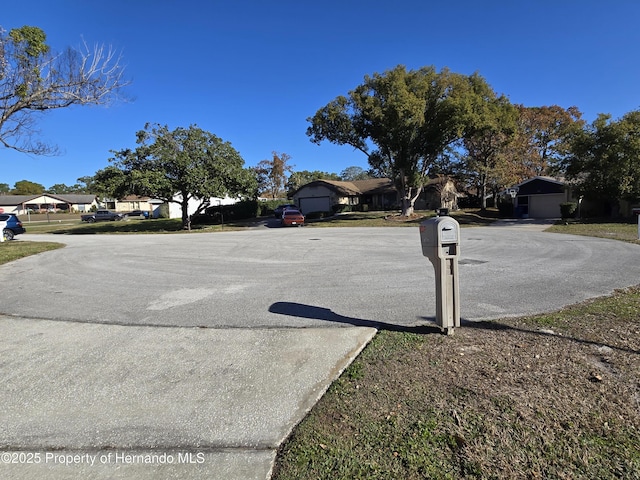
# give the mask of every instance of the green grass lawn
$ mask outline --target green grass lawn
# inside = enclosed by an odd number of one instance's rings
[[[330,218],[309,221],[307,226],[321,227],[415,227],[428,218],[435,216],[433,209],[428,211],[417,211],[410,217],[402,217],[396,212],[353,212],[340,214]],[[462,226],[485,226],[490,224],[497,219],[497,210],[490,209],[484,212],[477,210],[462,210],[451,213],[451,216],[457,220]]]
[[[426,329],[421,333],[381,331],[331,388],[281,447],[275,464],[274,480],[310,478],[317,479],[539,479],[556,478],[579,479],[640,479],[640,288],[636,287],[551,314],[466,325],[450,338]]]
[[[24,241],[8,241],[0,243],[0,265],[21,258],[51,250],[64,247],[64,245],[60,243],[48,242],[40,242]]]
[[[123,233],[127,234],[144,233],[185,233],[180,219],[159,219],[143,220],[137,219],[109,222],[88,223],[82,222],[78,219],[72,219],[59,221],[45,222],[23,223],[28,233],[80,234],[118,234]],[[224,225],[192,225],[192,232],[210,232],[243,228],[241,223],[230,222]]]
[[[606,220],[595,220],[588,222],[587,221],[581,222],[576,221],[562,222],[549,228],[548,231],[552,232],[579,235],[583,235],[621,240],[634,243],[640,243],[638,239],[638,224],[630,221],[624,222],[613,222]]]
[[[114,222],[85,223],[80,221],[79,217],[67,217],[51,215],[51,221],[45,221],[41,218],[31,223],[23,222],[29,233],[88,234],[145,233],[185,233],[180,219],[160,219],[142,220],[136,219]],[[328,218],[308,221],[307,227],[317,228],[336,227],[414,227],[419,225],[422,221],[435,215],[434,211],[417,211],[412,217],[408,218],[399,216],[397,212],[357,212],[347,213]],[[491,210],[484,212],[471,210],[455,212],[451,215],[458,220],[461,225],[468,226],[481,226],[491,224],[497,217],[497,211]],[[259,222],[271,220],[272,216],[255,219],[229,221],[222,225],[192,225],[192,232],[209,232],[239,230],[254,226]]]

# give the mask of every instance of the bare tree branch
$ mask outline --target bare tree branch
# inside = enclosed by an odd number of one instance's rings
[[[121,55],[105,45],[96,45],[92,48],[83,40],[80,50],[69,48],[58,54],[53,53],[44,42],[44,32],[36,27],[24,27],[10,31],[8,36],[4,30],[0,30],[0,144],[7,148],[38,155],[50,155],[59,153],[57,147],[38,140],[39,131],[35,128],[38,114],[54,109],[66,108],[75,105],[109,105],[117,99],[122,99],[121,90],[131,82],[125,79]]]

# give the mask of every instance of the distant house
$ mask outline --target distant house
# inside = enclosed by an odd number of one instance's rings
[[[44,194],[24,195],[6,195],[0,196],[0,213],[13,213],[19,215],[31,213],[65,211],[73,213],[89,211],[93,207],[97,207],[98,203],[95,195],[73,194]]]
[[[128,195],[123,198],[113,202],[113,206],[108,206],[118,212],[128,213],[135,210],[140,210],[144,212],[153,212],[153,205],[150,203],[151,199],[150,197],[134,195]]]
[[[318,211],[332,211],[336,206],[343,205],[356,206],[360,209],[383,210],[400,207],[400,197],[392,180],[387,178],[374,178],[376,179],[358,180],[349,182],[329,180],[317,180],[304,185],[294,192],[292,196],[295,204],[306,214]],[[459,195],[452,180],[447,177],[437,177],[429,180],[422,194],[416,202],[416,208],[423,209],[434,209],[444,207],[457,210],[457,200]]]
[[[148,199],[151,209],[153,218],[159,218],[168,213],[168,218],[182,218],[182,211],[180,203],[172,202],[164,202],[163,200],[155,199]],[[229,205],[237,203],[239,199],[226,196],[224,198],[216,197],[212,197],[208,199],[208,205],[212,207],[224,205]],[[188,199],[188,215],[193,215],[202,202],[200,199]],[[176,194],[173,199],[180,202],[182,198],[180,194]]]
[[[348,182],[322,179],[311,182],[301,187],[293,193],[292,197],[294,202],[304,213],[332,211],[333,207],[338,205],[361,206],[365,205],[369,208],[383,208],[398,204],[397,192],[391,179],[377,179],[361,180]]]
[[[461,196],[457,189],[453,180],[447,176],[439,176],[431,178],[425,186],[421,201],[416,201],[416,208],[427,210],[434,210],[442,208],[446,208],[453,211],[458,209],[458,200]]]
[[[524,181],[508,190],[515,192],[514,205],[514,209],[517,216],[528,218],[561,218],[560,204],[571,201],[571,193],[570,189],[564,182],[550,177],[537,176]]]

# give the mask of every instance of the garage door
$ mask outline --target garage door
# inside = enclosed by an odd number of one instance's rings
[[[565,201],[565,195],[561,193],[559,194],[531,195],[529,201],[529,218],[557,218],[561,217],[560,204]]]
[[[331,206],[330,197],[326,196],[327,197],[315,197],[299,198],[299,205],[301,210],[305,215],[310,213],[319,211],[322,212],[327,211],[331,211]]]

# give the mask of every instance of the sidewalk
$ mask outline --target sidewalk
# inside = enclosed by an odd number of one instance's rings
[[[265,480],[269,477],[278,446],[374,335],[373,328],[241,329],[184,328],[110,325],[0,317],[0,334],[3,339],[3,388],[0,393],[1,478],[22,479],[190,479]]]

